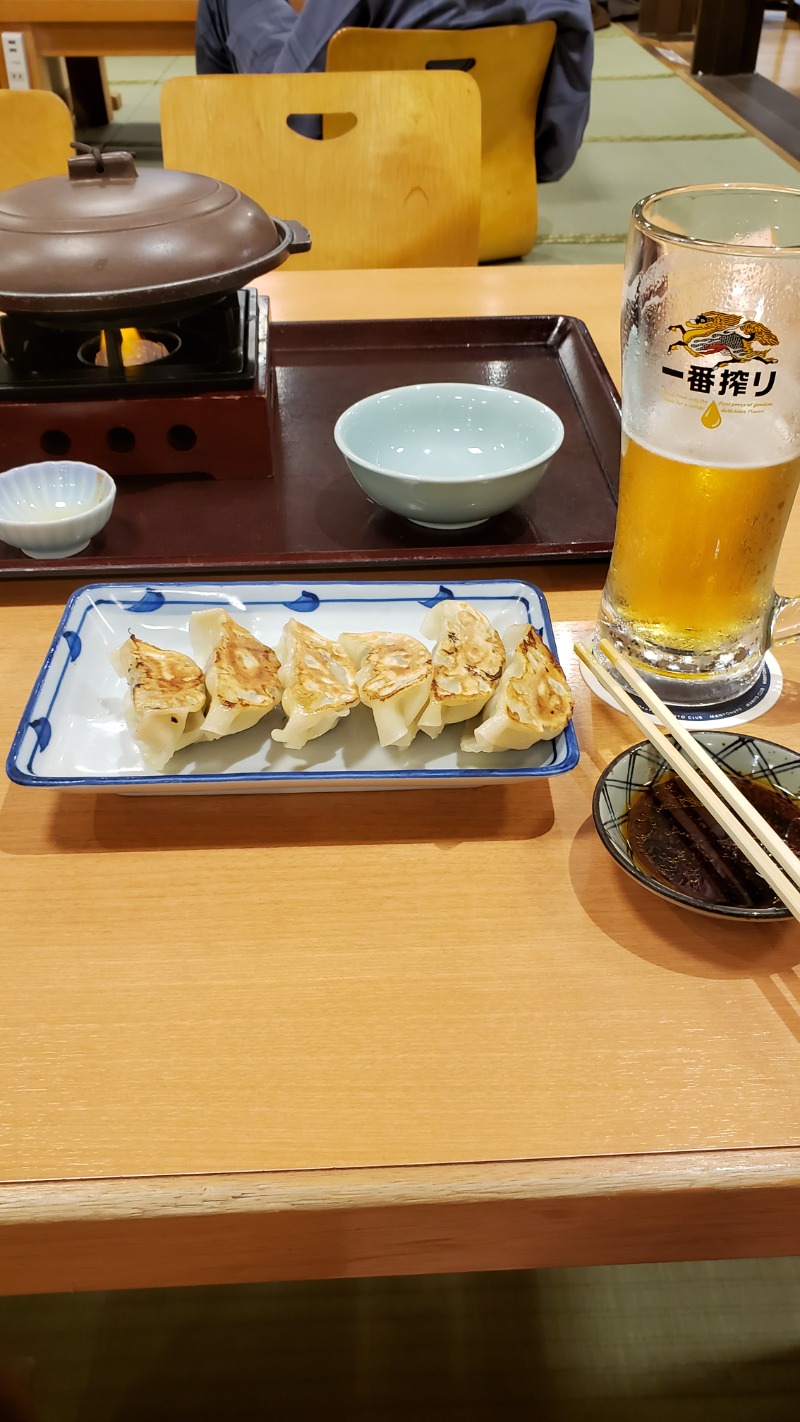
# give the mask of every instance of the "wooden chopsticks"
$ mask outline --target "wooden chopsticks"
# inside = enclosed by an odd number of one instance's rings
[[[798,921],[800,917],[800,861],[767,821],[743,795],[723,769],[666,706],[625,657],[605,638],[598,647],[678,744],[674,745],[647,717],[628,693],[587,646],[576,644],[575,653],[656,748],[665,760],[758,871]]]

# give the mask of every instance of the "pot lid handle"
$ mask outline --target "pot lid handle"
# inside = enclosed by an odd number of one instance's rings
[[[75,149],[77,156],[68,160],[69,179],[73,182],[106,182],[110,181],[125,182],[134,182],[138,175],[133,153],[123,151],[111,152],[102,152],[99,146],[75,142],[70,145]]]
[[[289,249],[289,253],[306,253],[312,248],[311,236],[307,228],[298,221],[289,219],[284,224],[289,229],[292,239]]]

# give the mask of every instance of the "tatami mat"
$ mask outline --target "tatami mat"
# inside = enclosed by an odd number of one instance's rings
[[[596,35],[596,55],[590,120],[582,147],[571,170],[558,183],[539,186],[539,232],[536,246],[522,261],[535,264],[556,262],[620,261],[632,207],[638,199],[651,192],[677,185],[717,181],[773,183],[798,186],[799,170],[707,100],[687,82],[648,53],[622,27],[614,26]]]
[[[36,1422],[297,1422],[301,1419],[353,1422],[681,1422],[795,1422],[800,1413],[800,1260],[779,1260],[277,1285],[0,1300],[0,1349],[34,1398]]]
[[[669,76],[669,72],[660,61],[651,55],[631,37],[627,30],[620,26],[612,26],[595,34],[595,57],[593,73],[594,82],[612,79],[650,76],[661,79]]]
[[[570,237],[581,239],[624,237],[634,202],[651,192],[683,184],[719,181],[792,184],[799,174],[756,138],[743,136],[741,140],[712,139],[678,142],[635,141],[587,144],[582,148],[572,169],[557,185],[541,185],[539,200],[539,243]],[[527,260],[536,260],[537,247]]]
[[[644,140],[662,141],[733,136],[741,138],[746,136],[742,127],[675,75],[666,72],[667,83],[655,83],[652,78],[632,78],[623,83],[595,83],[593,87],[591,115],[584,141],[627,141],[635,134]],[[625,47],[636,42],[623,39]],[[615,45],[615,53],[619,52],[620,45]]]

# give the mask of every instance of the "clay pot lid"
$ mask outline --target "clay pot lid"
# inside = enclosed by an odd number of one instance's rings
[[[96,311],[150,306],[235,288],[279,264],[293,251],[309,250],[310,238],[299,225],[269,216],[257,203],[233,187],[209,177],[174,170],[148,169],[138,173],[133,156],[126,152],[102,153],[85,145],[73,145],[84,151],[68,162],[68,175],[32,181],[0,193],[0,310],[38,312]]]

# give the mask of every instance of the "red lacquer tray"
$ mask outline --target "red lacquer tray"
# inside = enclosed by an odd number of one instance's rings
[[[596,559],[609,556],[614,534],[620,441],[619,397],[583,322],[566,315],[488,318],[292,323],[271,324],[273,476],[258,480],[139,477],[120,478],[112,521],[84,552],[68,560],[35,561],[0,542],[0,577],[147,575],[173,573],[230,574],[295,571],[518,564],[529,560]],[[525,502],[479,527],[448,535],[422,529],[373,505],[352,478],[333,440],[334,421],[347,406],[369,393],[400,385],[439,379],[498,384],[537,397],[555,409],[565,425],[565,440],[542,482]]]

